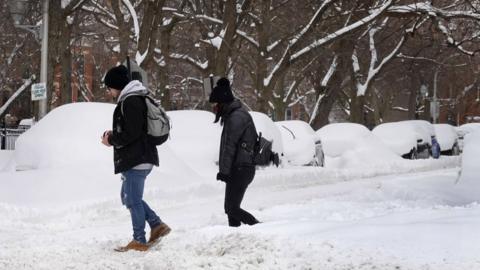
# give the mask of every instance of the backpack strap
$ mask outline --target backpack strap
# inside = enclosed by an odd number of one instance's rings
[[[149,96],[145,96],[136,94],[130,94],[126,96],[124,96],[126,97],[122,100],[120,105],[121,109],[121,114],[124,115],[124,111],[123,106],[124,101],[129,97],[134,96],[140,96],[147,97]]]

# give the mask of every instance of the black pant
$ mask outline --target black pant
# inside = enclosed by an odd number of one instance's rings
[[[229,226],[236,227],[240,226],[242,223],[250,225],[258,224],[258,220],[252,215],[246,211],[240,208],[240,206],[247,188],[252,181],[255,175],[255,167],[239,167],[237,168],[233,168],[232,171],[230,181],[226,183],[225,200],[224,204],[225,212],[228,216]]]

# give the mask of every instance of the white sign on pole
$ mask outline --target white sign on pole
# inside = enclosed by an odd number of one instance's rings
[[[431,115],[434,120],[434,123],[436,123],[436,121],[439,117],[440,111],[440,103],[437,101],[431,101],[430,106],[430,111]]]
[[[211,92],[212,92],[214,87],[216,84],[216,83],[220,78],[220,76],[210,76],[208,77],[203,79],[203,83],[204,97],[205,98],[208,100],[209,97]]]
[[[44,83],[35,83],[37,84],[32,84],[31,89],[31,100],[34,101],[42,100],[47,98],[46,84]]]
[[[134,80],[139,80],[147,89],[149,88],[148,81],[148,77],[146,71],[139,66],[135,61],[129,60],[130,63],[126,62],[128,61],[126,59],[123,64],[125,66],[128,68],[129,64],[130,64],[131,79]]]

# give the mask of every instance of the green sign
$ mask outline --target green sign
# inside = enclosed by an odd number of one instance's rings
[[[34,101],[42,100],[47,98],[46,84],[44,83],[35,83],[37,84],[32,84],[31,89],[31,100]]]

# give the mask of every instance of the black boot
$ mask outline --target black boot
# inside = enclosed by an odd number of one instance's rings
[[[230,227],[239,227],[241,224],[241,222],[233,217],[229,215],[228,216],[228,223]]]

